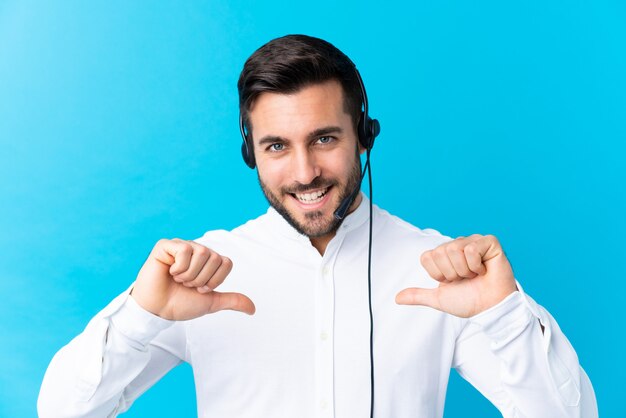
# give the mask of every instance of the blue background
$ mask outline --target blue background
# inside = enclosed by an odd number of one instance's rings
[[[0,0],[0,286],[0,417],[33,417],[40,382],[52,355],[82,329],[90,318],[131,283],[155,241],[163,237],[195,238],[211,228],[232,228],[267,208],[254,173],[245,167],[239,155],[236,80],[246,57],[269,39],[289,33],[305,33],[327,39],[347,53],[359,66],[370,96],[371,114],[382,121],[382,131],[372,156],[376,203],[420,227],[431,227],[451,236],[490,232],[499,237],[524,288],[554,315],[575,348],[594,385],[602,417],[626,417],[624,402],[624,322],[626,209],[624,160],[626,133],[626,7],[623,1],[342,2],[246,1],[174,2],[89,1],[41,2]],[[196,416],[191,368],[182,365],[144,395],[125,416]],[[444,417],[498,417],[500,413],[453,372]]]

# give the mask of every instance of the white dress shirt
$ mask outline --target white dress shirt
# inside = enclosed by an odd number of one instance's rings
[[[45,375],[38,403],[40,417],[111,417],[129,408],[133,401],[172,368],[185,360],[193,366],[199,417],[288,417],[345,418],[370,416],[370,370],[367,274],[369,204],[365,195],[359,208],[345,219],[323,256],[273,209],[232,231],[211,231],[196,241],[232,259],[234,268],[218,291],[238,291],[250,297],[258,309],[253,317],[229,310],[183,322],[166,321],[145,311],[125,292],[115,299],[89,323],[84,331],[56,354]],[[580,366],[575,352],[551,315],[520,290],[487,311],[469,319],[462,319],[425,307],[396,305],[394,296],[406,287],[435,287],[439,284],[428,275],[419,262],[421,253],[449,240],[435,231],[419,229],[374,206],[372,281],[374,326],[375,418],[442,417],[450,367],[455,368],[508,418],[598,417],[592,385]]]

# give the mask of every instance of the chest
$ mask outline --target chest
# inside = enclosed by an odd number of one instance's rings
[[[235,267],[220,290],[242,292],[252,299],[258,309],[254,317],[235,312],[222,312],[192,321],[188,326],[188,345],[196,381],[199,408],[223,416],[256,416],[250,411],[269,410],[275,412],[265,416],[355,416],[368,414],[370,362],[370,328],[366,255],[361,251],[345,254],[338,248],[336,254],[328,251],[324,258],[305,251],[297,256],[280,254],[262,249],[246,252],[233,259]],[[372,300],[374,320],[374,355],[377,401],[397,405],[398,398],[423,399],[427,402],[435,402],[445,388],[454,346],[455,327],[448,317],[430,309],[395,305],[396,292],[426,279],[411,259],[400,264],[395,255],[379,253],[372,267]]]

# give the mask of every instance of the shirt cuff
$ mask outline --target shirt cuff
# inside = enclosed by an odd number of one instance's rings
[[[501,340],[514,329],[525,327],[534,315],[525,302],[523,294],[519,291],[515,291],[496,305],[470,318],[471,322],[481,327],[485,334],[493,340],[497,341]]]
[[[167,328],[173,325],[175,321],[166,320],[151,313],[144,309],[137,303],[133,297],[129,295],[126,299],[125,303],[110,317],[111,324],[116,330],[129,339],[138,343],[144,347],[162,331]]]

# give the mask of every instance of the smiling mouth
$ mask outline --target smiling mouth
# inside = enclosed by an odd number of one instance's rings
[[[300,202],[304,204],[314,204],[322,201],[325,196],[330,188],[331,187],[325,187],[327,188],[317,190],[312,192],[304,193],[292,193],[290,194]]]

